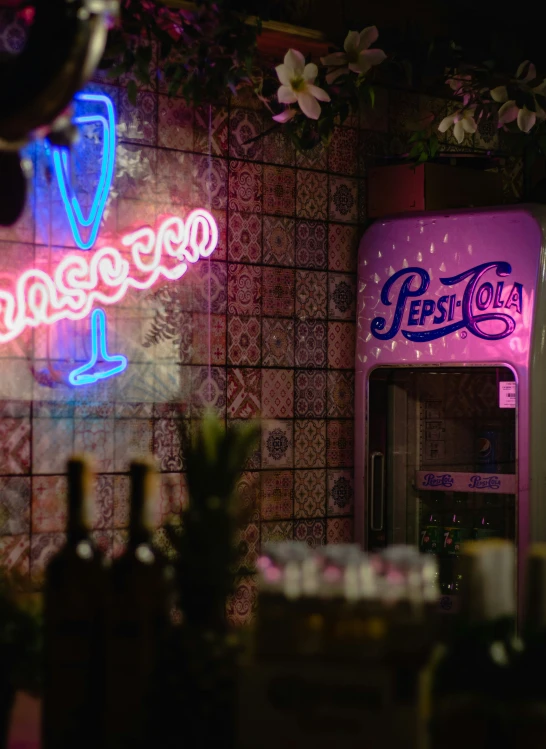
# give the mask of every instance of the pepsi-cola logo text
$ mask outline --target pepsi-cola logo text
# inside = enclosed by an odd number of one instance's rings
[[[453,486],[453,477],[449,474],[440,474],[438,475],[431,473],[426,474],[423,480],[423,486],[440,486],[449,487]]]
[[[466,280],[466,287],[433,299],[423,298],[430,286],[430,274],[420,267],[410,267],[394,273],[384,285],[381,292],[381,303],[386,306],[391,306],[390,292],[394,284],[401,278],[405,277],[398,293],[395,310],[390,329],[384,332],[387,320],[379,315],[371,322],[371,331],[374,337],[381,340],[390,340],[401,330],[402,335],[410,341],[419,342],[430,341],[464,329],[481,339],[490,340],[501,340],[514,332],[516,324],[513,314],[521,315],[523,304],[523,285],[515,281],[511,286],[502,281],[483,280],[483,276],[494,269],[496,277],[504,278],[510,275],[512,268],[508,262],[496,261],[478,265],[456,276],[439,279],[443,286],[454,287]],[[494,332],[485,331],[482,325],[492,321],[500,324],[501,329]],[[425,330],[400,329],[404,321],[407,328],[429,327]],[[417,288],[412,288],[416,278],[419,282]]]
[[[501,487],[501,483],[498,476],[492,476],[483,478],[479,475],[475,475],[470,478],[469,488],[478,489],[490,489],[497,490]]]

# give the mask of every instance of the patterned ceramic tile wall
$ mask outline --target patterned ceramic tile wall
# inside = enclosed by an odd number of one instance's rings
[[[56,330],[39,329],[0,349],[0,563],[29,576],[38,588],[48,559],[62,543],[66,511],[65,460],[75,449],[92,453],[97,468],[95,538],[108,554],[119,554],[125,545],[128,516],[127,465],[132,456],[152,452],[162,475],[157,517],[164,523],[187,502],[176,419],[198,419],[207,405],[229,421],[263,417],[262,438],[240,483],[241,497],[250,511],[249,525],[241,532],[245,568],[253,564],[262,541],[296,538],[312,546],[353,540],[353,419],[356,269],[357,244],[364,228],[365,172],[367,161],[389,148],[390,139],[405,132],[408,117],[419,108],[419,100],[406,97],[399,103],[381,90],[376,111],[362,113],[361,126],[337,128],[330,148],[297,155],[280,130],[248,143],[272,123],[245,100],[210,111],[207,107],[194,112],[181,100],[165,97],[161,83],[156,91],[140,89],[136,105],[130,104],[125,88],[98,81],[92,87],[109,93],[118,111],[117,171],[100,234],[114,234],[170,211],[183,216],[194,206],[210,207],[220,227],[220,245],[212,258],[195,267],[179,282],[156,286],[144,296],[135,293],[107,311],[113,347],[130,358],[129,370],[110,381],[74,390],[58,381],[68,362],[58,352],[59,340],[72,341],[69,356],[82,359],[85,323],[58,325]],[[73,245],[64,215],[46,178],[44,150],[40,145],[28,152],[36,168],[27,209],[15,227],[0,230],[0,276],[9,284],[21,271]],[[249,621],[256,596],[255,577],[242,577],[228,608],[230,619],[237,624]]]

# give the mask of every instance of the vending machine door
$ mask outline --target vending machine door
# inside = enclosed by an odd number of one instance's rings
[[[460,368],[444,367],[424,368],[384,367],[373,370],[369,377],[368,400],[367,545],[370,550],[378,550],[389,544],[415,544],[422,552],[436,555],[439,562],[441,605],[445,611],[456,610],[460,578],[456,561],[466,540],[494,537],[516,540],[517,457],[516,440],[517,395],[515,378],[511,368],[499,366],[475,366]]]

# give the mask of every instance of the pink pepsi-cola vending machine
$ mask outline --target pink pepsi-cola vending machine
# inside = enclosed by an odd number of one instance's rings
[[[519,579],[528,542],[546,539],[546,256],[544,246],[545,212],[537,207],[519,207],[405,216],[379,220],[366,231],[359,250],[356,364],[356,448],[355,463],[357,540],[371,551],[399,543],[417,544],[423,552],[438,555],[442,610],[456,610],[460,583],[457,558],[464,540],[499,536],[517,542]]]

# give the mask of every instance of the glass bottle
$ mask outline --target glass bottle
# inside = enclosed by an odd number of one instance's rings
[[[430,724],[430,749],[453,749],[462,745],[471,749],[502,745],[502,701],[509,685],[510,667],[517,651],[515,637],[515,560],[514,547],[509,541],[495,540],[477,541],[465,546],[460,560],[463,578],[461,612],[452,641],[439,658],[432,677],[432,718]]]
[[[174,571],[167,559],[152,544],[153,514],[157,478],[152,464],[144,460],[132,462],[130,468],[131,496],[129,535],[127,548],[123,555],[112,563],[108,588],[105,634],[106,676],[106,692],[105,747],[113,749],[126,746],[134,749],[148,745],[154,732],[152,725],[155,716],[152,708],[162,701],[157,698],[159,668],[163,646],[169,633],[169,614],[173,601],[172,594]]]
[[[103,685],[102,660],[103,655],[102,622],[105,586],[105,570],[103,558],[92,543],[89,533],[91,473],[88,462],[83,458],[74,456],[67,464],[68,497],[66,543],[51,560],[46,570],[44,590],[44,695],[42,715],[42,749],[72,749],[76,746],[91,749],[102,744]]]

